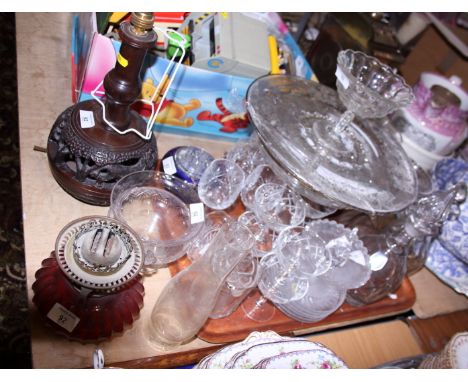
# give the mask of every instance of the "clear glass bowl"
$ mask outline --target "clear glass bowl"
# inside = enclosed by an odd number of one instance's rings
[[[269,228],[275,231],[279,231],[291,225],[295,226],[302,224],[305,218],[306,207],[305,203],[301,197],[285,185],[273,183],[265,183],[258,187],[255,193],[255,213],[261,222],[265,223]]]
[[[203,203],[209,207],[216,210],[222,210],[228,208],[235,202],[241,191],[245,180],[244,172],[241,167],[232,161],[224,159],[216,159],[207,167],[200,180],[198,186],[198,194]]]
[[[261,271],[258,286],[263,296],[264,296],[276,304],[281,303],[285,303],[301,299],[306,295],[309,287],[309,279],[303,277],[299,277],[295,271],[294,273],[294,268],[300,266],[299,262],[291,266],[285,266],[280,262],[276,253],[273,252],[264,256],[260,261]]]
[[[240,195],[241,195],[241,199],[245,207],[253,211],[255,207],[255,193],[258,188],[263,184],[268,183],[273,183],[282,184],[283,182],[278,178],[270,167],[266,165],[259,165],[254,169],[246,179]]]
[[[382,118],[397,109],[410,104],[414,99],[412,88],[408,85],[402,77],[396,74],[392,68],[382,63],[375,58],[367,55],[362,52],[350,50],[339,51],[337,62],[337,88],[340,99],[346,108],[362,118]]]
[[[191,224],[189,204],[200,202],[196,189],[193,185],[173,176],[155,171],[143,171],[130,174],[124,177],[114,186],[111,196],[111,203],[109,215],[124,222],[136,231],[143,243],[145,251],[145,266],[157,266],[169,263],[184,255],[187,246],[203,227],[203,223]]]
[[[331,265],[332,261],[331,257],[326,248],[327,242],[309,225],[304,226],[292,226],[285,229],[280,232],[274,244],[274,249],[277,254],[279,261],[286,267],[290,266],[293,262],[297,262],[301,265],[297,269],[296,273],[304,277],[320,275],[328,271]]]

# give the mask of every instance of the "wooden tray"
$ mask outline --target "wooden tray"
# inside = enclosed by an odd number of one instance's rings
[[[331,315],[316,323],[301,323],[290,318],[277,309],[270,320],[263,322],[257,322],[250,319],[246,316],[241,306],[229,316],[221,319],[209,319],[197,335],[200,339],[212,343],[224,343],[233,342],[245,339],[250,332],[272,330],[283,335],[295,335],[315,332],[326,329],[340,327],[360,322],[368,321],[383,317],[396,315],[410,310],[416,299],[415,291],[409,279],[405,277],[401,286],[393,295],[375,303],[360,307],[354,307],[345,303]],[[191,264],[190,260],[185,256],[168,266],[172,276]],[[247,298],[257,300],[261,292],[257,291]]]

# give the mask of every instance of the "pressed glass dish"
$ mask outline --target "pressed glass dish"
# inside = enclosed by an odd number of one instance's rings
[[[342,134],[336,132],[335,126],[345,110],[336,92],[320,84],[297,77],[285,75],[276,75],[259,78],[250,86],[247,96],[249,116],[256,129],[263,148],[272,160],[269,164],[275,172],[283,180],[275,166],[282,170],[290,179],[289,184],[307,198],[321,205],[340,208],[347,206],[367,212],[386,213],[401,211],[416,200],[418,189],[417,177],[413,165],[390,128],[386,119],[365,119],[355,118]],[[335,203],[327,203],[327,199]]]
[[[397,109],[410,104],[414,99],[412,88],[408,85],[402,77],[396,74],[394,70],[389,66],[382,63],[375,58],[367,55],[365,53],[348,49],[339,52],[337,60],[337,88],[340,99],[347,109],[353,112],[363,118],[382,118]]]
[[[109,214],[133,228],[141,238],[145,249],[145,266],[158,266],[174,261],[184,255],[187,246],[203,227],[203,223],[191,224],[190,204],[199,202],[198,194],[195,187],[182,180],[170,175],[154,171],[142,171],[125,176],[115,186],[111,195],[111,205]]]

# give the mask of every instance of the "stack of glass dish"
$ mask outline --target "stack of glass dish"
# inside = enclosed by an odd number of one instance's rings
[[[327,87],[311,81],[287,75],[266,76],[255,81],[249,89],[247,96],[247,109],[274,172],[300,194],[313,202],[329,207],[340,208],[351,208],[374,213],[388,213],[402,210],[416,200],[418,187],[417,178],[412,164],[396,138],[385,115],[391,111],[408,103],[412,98],[411,90],[399,76],[378,61],[359,52],[344,51],[339,54],[337,77],[338,93]]]

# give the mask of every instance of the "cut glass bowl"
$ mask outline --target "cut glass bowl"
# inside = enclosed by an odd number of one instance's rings
[[[375,58],[367,55],[362,52],[350,50],[339,51],[337,62],[337,88],[340,99],[346,107],[346,108],[362,118],[382,118],[397,109],[409,105],[414,99],[412,88],[408,85],[402,77],[396,74],[392,68],[382,63]]]

